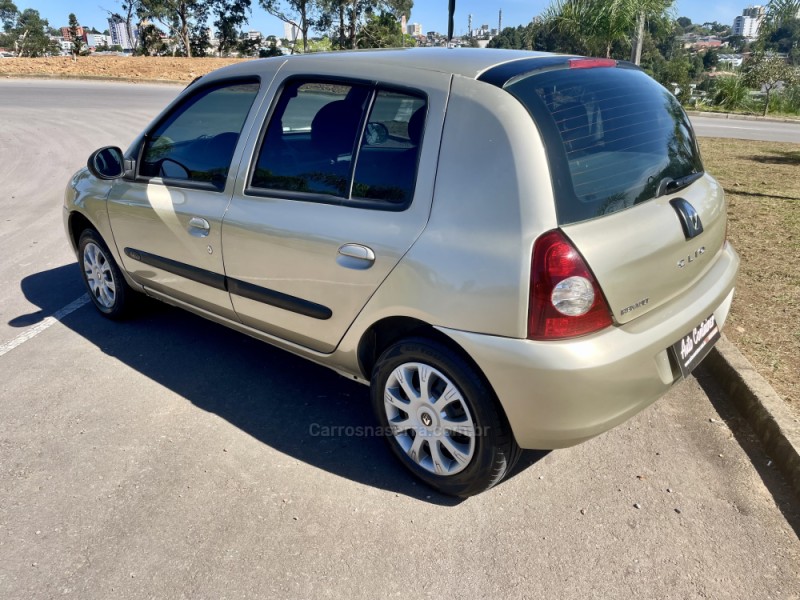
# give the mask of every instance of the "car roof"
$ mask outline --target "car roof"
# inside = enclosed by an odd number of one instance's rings
[[[279,61],[305,62],[309,72],[318,70],[323,73],[329,70],[340,72],[344,69],[356,73],[361,65],[384,65],[388,68],[417,69],[459,75],[470,78],[477,78],[486,71],[498,66],[518,61],[559,56],[552,53],[496,49],[450,48],[409,48],[405,49],[363,50],[305,54],[248,61],[220,69],[218,73],[225,76],[250,74],[257,75],[263,68],[271,68]]]

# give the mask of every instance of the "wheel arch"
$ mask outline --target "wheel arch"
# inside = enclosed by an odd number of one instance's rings
[[[83,214],[77,211],[72,211],[69,215],[68,222],[69,238],[74,250],[77,252],[80,238],[83,231],[89,228],[93,229],[97,232],[97,227]]]
[[[383,352],[391,345],[403,339],[414,337],[419,337],[436,341],[456,353],[474,369],[490,388],[492,387],[484,372],[468,352],[459,344],[449,336],[427,322],[412,317],[398,316],[384,318],[371,325],[362,335],[358,345],[357,354],[359,367],[366,380],[370,380],[374,366]]]

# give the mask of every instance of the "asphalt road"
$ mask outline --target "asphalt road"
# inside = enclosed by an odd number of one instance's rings
[[[793,123],[759,120],[749,120],[733,118],[729,119],[703,116],[692,116],[691,121],[698,136],[732,138],[747,140],[800,143],[800,122]]]
[[[285,353],[172,308],[154,303],[132,322],[112,324],[84,305],[65,315],[62,309],[83,295],[78,269],[61,229],[61,197],[65,183],[94,147],[127,143],[177,90],[171,87],[0,80],[0,453],[0,598],[338,598],[417,597],[650,599],[655,598],[800,598],[800,506],[749,431],[703,370],[624,426],[575,448],[548,453],[527,452],[513,478],[482,495],[462,502],[442,497],[410,479],[377,438],[346,436],[347,429],[371,425],[366,389]],[[325,437],[313,434],[324,426],[341,427],[343,435]]]

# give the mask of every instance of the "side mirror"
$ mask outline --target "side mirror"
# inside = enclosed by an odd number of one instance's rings
[[[96,177],[103,180],[112,180],[123,176],[125,169],[125,161],[122,151],[117,147],[104,147],[92,153],[88,159],[87,166],[90,172]]]
[[[389,136],[388,128],[383,123],[377,122],[368,122],[366,130],[366,135],[365,135],[367,144],[372,145],[379,145],[385,143]]]

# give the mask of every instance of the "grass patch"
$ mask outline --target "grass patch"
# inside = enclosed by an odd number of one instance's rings
[[[729,205],[729,239],[739,253],[742,259],[732,311],[725,332],[790,406],[800,416],[800,144],[745,141],[702,137],[699,141],[706,169],[719,180],[725,190]]]

